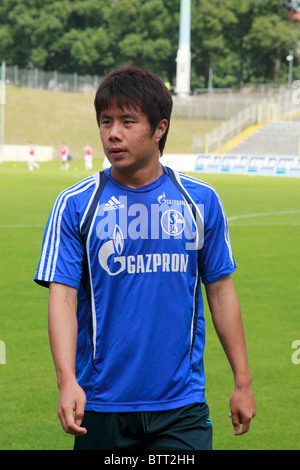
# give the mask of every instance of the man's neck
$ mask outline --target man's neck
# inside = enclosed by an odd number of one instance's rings
[[[162,175],[164,171],[160,161],[158,161],[156,166],[148,168],[143,167],[133,172],[128,169],[128,171],[122,170],[117,169],[119,168],[113,167],[111,169],[111,176],[118,182],[123,185],[128,187],[137,189],[145,186],[155,181]]]

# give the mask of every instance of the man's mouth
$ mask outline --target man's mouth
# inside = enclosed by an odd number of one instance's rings
[[[110,155],[116,158],[119,158],[123,156],[126,152],[126,150],[122,148],[116,147],[112,147],[114,148],[110,148],[109,151]]]

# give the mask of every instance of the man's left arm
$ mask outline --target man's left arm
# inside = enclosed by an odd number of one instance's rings
[[[234,435],[240,435],[246,433],[249,429],[251,419],[256,415],[256,410],[255,401],[251,386],[251,377],[248,362],[245,337],[238,297],[232,279],[230,275],[216,281],[205,285],[208,302],[215,328],[221,343],[228,359],[234,375],[235,387],[230,400],[230,416],[235,431]]]

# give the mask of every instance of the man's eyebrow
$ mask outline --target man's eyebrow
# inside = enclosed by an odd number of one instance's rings
[[[127,112],[118,117],[125,119],[123,118],[136,118],[138,117],[138,113],[132,112]],[[100,119],[106,118],[110,118],[113,117],[105,112],[101,113],[100,114]]]
[[[100,113],[100,119],[107,118],[108,118],[112,117],[107,114],[103,112],[104,113]]]

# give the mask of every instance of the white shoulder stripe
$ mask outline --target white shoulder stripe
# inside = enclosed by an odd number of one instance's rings
[[[208,188],[209,189],[215,194],[219,203],[222,213],[224,224],[224,238],[228,248],[230,260],[234,266],[234,262],[232,250],[230,241],[228,224],[223,205],[221,200],[217,192],[216,191],[210,184],[193,177],[190,176],[183,173],[179,173],[179,178],[185,180],[189,181]]]
[[[58,197],[54,205],[48,227],[43,248],[38,276],[40,278],[42,278],[46,260],[48,249],[49,251],[48,260],[46,270],[45,281],[49,281],[50,277],[50,272],[56,236],[60,233],[60,226],[62,214],[65,208],[68,199],[73,196],[87,189],[95,183],[95,179],[92,176],[63,191]],[[59,243],[55,245],[58,247]]]
[[[91,205],[95,195],[98,189],[100,182],[100,177],[99,172],[95,174],[94,173],[95,187],[95,188],[87,206],[81,221],[80,226],[80,230],[82,227],[83,222],[84,224],[85,219]]]
[[[179,177],[182,179],[195,183],[199,185],[204,186],[210,189],[217,195],[217,194],[214,188],[208,183],[204,181],[198,179],[189,175],[183,173],[179,173]]]
[[[59,212],[59,213],[56,232],[56,239],[55,250],[52,268],[50,280],[50,282],[52,282],[54,277],[58,255],[59,249],[60,240],[61,228],[62,215],[65,208],[67,204],[67,202],[70,197],[80,193],[84,191],[94,184],[94,182],[92,182],[86,187],[79,189],[75,192],[66,196],[63,204]],[[48,272],[49,263],[48,261],[47,272]],[[54,241],[54,236],[53,239]]]

